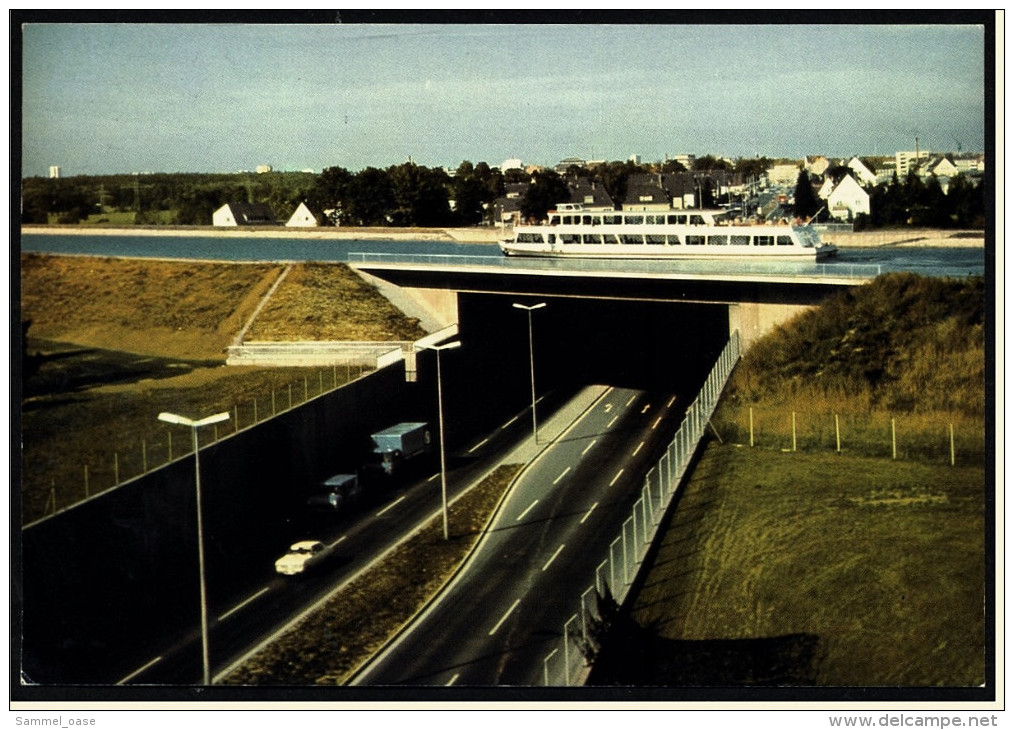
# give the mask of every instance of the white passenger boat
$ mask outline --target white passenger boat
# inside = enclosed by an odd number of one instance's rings
[[[606,211],[585,209],[581,204],[562,204],[549,213],[545,223],[516,225],[511,235],[498,241],[504,255],[514,256],[638,259],[714,259],[737,258],[808,261],[822,260],[837,254],[837,247],[823,242],[812,225],[774,224],[750,224],[737,221],[723,210],[671,209],[664,211]]]

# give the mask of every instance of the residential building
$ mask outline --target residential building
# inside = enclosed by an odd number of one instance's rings
[[[61,170],[60,166],[49,166],[49,179],[59,179],[61,176]]]
[[[825,156],[816,156],[812,161],[807,159],[805,162],[805,167],[811,175],[818,176],[823,176],[831,164]]]
[[[257,165],[254,171],[258,174],[263,174],[268,173],[273,171],[273,167],[270,165]]]
[[[564,174],[573,166],[584,168],[586,165],[586,161],[580,158],[573,157],[569,158],[566,158],[557,163],[554,167],[555,171],[560,174]]]
[[[860,184],[866,186],[874,186],[877,182],[877,175],[869,169],[865,163],[854,155],[845,166],[852,171],[852,173]]]
[[[246,226],[259,225],[270,226],[277,225],[277,221],[273,212],[267,204],[257,204],[233,202],[224,205],[213,213],[213,226]]]
[[[567,180],[570,191],[570,203],[582,205],[585,209],[609,211],[615,209],[614,203],[603,186],[583,178]]]
[[[793,184],[797,181],[801,167],[797,164],[777,164],[767,170],[767,176],[770,183],[777,184]]]
[[[908,175],[909,171],[912,167],[918,166],[918,161],[924,159],[929,159],[930,153],[925,150],[919,150],[917,151],[899,151],[895,153],[895,166],[899,179],[902,179]]]
[[[832,185],[830,190],[827,190],[830,180],[825,181],[825,184],[818,193],[818,196],[826,200],[828,210],[831,217],[841,220],[853,220],[859,213],[870,214],[870,195],[851,174],[845,174],[838,183]]]
[[[494,220],[499,222],[501,226],[511,226],[520,223],[520,204],[529,186],[527,183],[513,183],[505,185],[505,195],[493,202]]]
[[[659,174],[633,174],[628,177],[627,182],[626,196],[622,204],[622,209],[635,211],[644,210],[666,210],[670,208],[670,197],[663,185],[663,176]]]
[[[286,223],[286,227],[315,227],[319,226],[318,217],[313,214],[304,202],[302,201]]]

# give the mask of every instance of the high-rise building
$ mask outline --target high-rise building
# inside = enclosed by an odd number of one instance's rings
[[[57,179],[61,177],[61,168],[58,166],[49,166],[49,179]]]

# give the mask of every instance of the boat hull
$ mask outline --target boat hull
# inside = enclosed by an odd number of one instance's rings
[[[718,249],[712,246],[691,247],[687,246],[673,247],[654,247],[648,251],[632,250],[634,246],[589,245],[552,246],[545,244],[517,244],[510,241],[500,241],[499,246],[504,255],[514,257],[631,260],[695,260],[780,261],[820,261],[835,257],[838,249],[832,245],[826,245],[819,248],[807,247],[781,247],[758,251],[754,246],[749,251],[738,251],[731,247]]]

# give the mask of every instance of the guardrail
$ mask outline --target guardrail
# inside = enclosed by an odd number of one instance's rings
[[[867,280],[874,278],[883,272],[880,264],[850,264],[839,262],[820,263],[781,261],[706,260],[658,260],[547,258],[452,254],[414,254],[350,252],[347,261],[351,264],[374,264],[474,268],[518,269],[581,273],[612,272],[616,273],[673,274],[726,277],[740,275],[782,277],[823,277]]]
[[[696,398],[687,410],[686,415],[664,455],[646,474],[641,496],[633,505],[630,517],[623,523],[620,534],[610,544],[606,557],[596,568],[593,582],[580,596],[578,610],[565,622],[560,645],[544,657],[543,664],[544,685],[577,686],[586,680],[598,648],[594,628],[607,618],[602,615],[605,609],[622,606],[656,535],[660,524],[675,495],[728,379],[740,355],[740,337],[736,330],[723,350]]]

